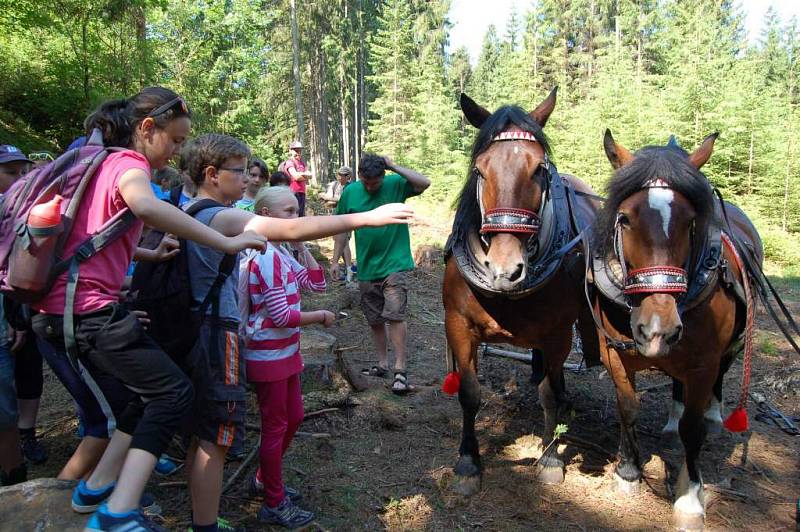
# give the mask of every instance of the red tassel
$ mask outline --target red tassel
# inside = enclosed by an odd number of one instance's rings
[[[450,372],[445,378],[442,384],[442,391],[448,395],[452,395],[456,394],[459,390],[460,386],[460,377],[459,373],[455,372]]]
[[[724,420],[723,424],[726,429],[731,432],[737,433],[746,431],[749,427],[749,422],[747,413],[744,408],[739,407],[732,412],[727,419]]]

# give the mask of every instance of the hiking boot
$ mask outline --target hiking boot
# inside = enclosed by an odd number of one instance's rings
[[[151,520],[140,510],[131,511],[124,514],[111,514],[107,507],[106,503],[102,503],[89,520],[83,532],[105,532],[109,531],[140,532],[167,532],[166,528],[162,527]]]
[[[81,480],[78,485],[73,491],[71,503],[72,508],[75,512],[84,514],[96,511],[110,496],[114,489],[116,483],[112,483],[102,488],[95,490],[88,488],[85,481]],[[157,514],[161,511],[156,503],[153,495],[145,492],[140,499],[140,509],[150,515]]]
[[[35,429],[20,429],[20,445],[22,453],[29,462],[36,465],[40,465],[47,461],[48,455],[47,451],[41,442],[37,439]]]
[[[273,508],[263,505],[259,511],[258,516],[259,521],[266,524],[276,524],[291,529],[299,528],[312,522],[315,518],[314,513],[300,508],[287,496],[277,507]]]
[[[264,496],[264,484],[254,475],[251,479],[249,486],[249,493],[251,497]],[[302,500],[302,494],[296,489],[288,486],[284,486],[284,490],[285,496],[289,498],[292,502],[297,503]]]
[[[8,473],[1,469],[0,470],[0,486],[11,486],[17,484],[22,483],[27,481],[27,467],[24,462]]]

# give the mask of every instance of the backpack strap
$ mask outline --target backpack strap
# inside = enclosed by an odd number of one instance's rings
[[[237,254],[230,255],[226,254],[222,258],[218,267],[217,276],[201,304],[199,310],[200,319],[204,320],[209,306],[213,305],[213,317],[217,317],[218,313],[219,299],[222,286],[229,276],[231,275],[236,264]],[[224,205],[214,200],[206,198],[197,201],[188,207],[185,212],[193,217],[203,210],[214,207],[225,207]]]
[[[176,207],[180,207],[180,199],[182,192],[183,187],[181,184],[170,189],[169,194],[168,201]]]
[[[79,245],[71,257],[63,260],[54,267],[54,273],[56,277],[67,270],[65,308],[63,323],[65,344],[70,362],[74,369],[80,374],[78,366],[78,349],[74,331],[74,305],[79,273],[80,264],[94,256],[128,231],[136,221],[136,216],[127,208],[119,212],[107,222],[91,236]]]

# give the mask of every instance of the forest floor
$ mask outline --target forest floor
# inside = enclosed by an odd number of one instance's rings
[[[566,383],[573,405],[566,441],[561,447],[567,467],[565,483],[555,486],[538,484],[533,464],[538,456],[543,417],[527,365],[495,358],[481,359],[482,400],[476,424],[485,469],[481,492],[467,499],[449,490],[460,441],[461,412],[458,400],[439,391],[444,369],[443,311],[440,293],[443,268],[440,264],[413,272],[408,325],[409,376],[418,391],[401,398],[388,391],[389,380],[371,379],[371,389],[354,395],[358,404],[306,419],[300,431],[331,434],[329,438],[296,438],[285,458],[286,482],[301,489],[305,505],[319,516],[309,530],[619,530],[670,529],[672,491],[683,454],[663,445],[660,430],[666,419],[671,396],[665,375],[654,372],[641,373],[636,385],[643,388],[639,430],[645,481],[640,494],[628,497],[615,493],[612,475],[619,430],[612,382],[602,367],[566,374]],[[751,430],[742,434],[725,433],[706,442],[701,458],[707,498],[707,529],[712,530],[795,530],[795,506],[800,490],[800,440],[755,417],[758,409],[750,402]],[[761,310],[751,386],[789,416],[800,416],[800,361]],[[53,375],[46,369],[46,387],[39,424],[51,457],[45,465],[31,467],[31,477],[54,476],[78,442],[70,399]],[[336,282],[325,295],[305,297],[305,308],[325,308],[350,314],[327,331],[335,335],[349,360],[356,368],[371,366],[374,362],[368,328],[349,288]],[[157,495],[168,529],[183,530],[190,524],[189,499],[182,470],[168,478],[153,477],[148,489]],[[253,460],[223,496],[222,514],[247,530],[261,530],[255,517],[261,501],[248,495],[247,482],[257,467]],[[412,232],[425,234],[424,242],[441,241],[447,221],[424,218]],[[726,377],[725,412],[733,409],[738,395],[741,364],[738,360]],[[777,280],[796,317],[800,315],[800,282],[795,278]],[[258,431],[248,430],[245,450],[249,452],[258,443]],[[242,465],[234,461],[226,467],[226,480]],[[258,425],[254,401],[248,422]],[[325,255],[330,253],[330,240],[319,242]],[[570,361],[581,361],[574,353]]]

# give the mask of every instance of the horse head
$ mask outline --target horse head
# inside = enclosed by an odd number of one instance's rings
[[[473,147],[471,179],[462,193],[462,203],[470,203],[477,209],[470,222],[479,227],[480,238],[472,230],[470,245],[473,253],[486,270],[487,278],[496,290],[511,291],[525,280],[528,258],[527,247],[529,239],[535,236],[539,228],[539,213],[547,184],[547,176],[540,169],[546,167],[549,148],[541,130],[555,107],[557,90],[553,89],[549,96],[529,114],[517,106],[503,106],[492,114],[463,93],[460,100],[461,107],[467,120],[480,131]]]
[[[609,185],[608,200],[603,213],[606,249],[617,256],[624,278],[624,291],[631,309],[630,324],[633,339],[640,354],[646,357],[662,357],[668,354],[672,346],[680,340],[683,329],[679,301],[687,291],[692,258],[697,244],[695,235],[703,235],[713,211],[713,195],[706,178],[699,170],[710,157],[717,134],[710,135],[695,152],[689,154],[672,141],[667,146],[648,146],[633,154],[616,142],[607,129],[604,140],[604,147],[609,160],[616,171]]]

